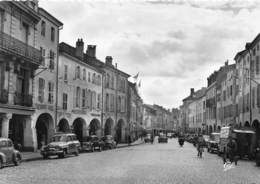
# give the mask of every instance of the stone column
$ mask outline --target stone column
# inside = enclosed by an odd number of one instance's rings
[[[30,151],[36,151],[37,149],[37,141],[36,130],[34,126],[34,121],[36,121],[32,118],[34,117],[28,116],[26,116],[24,125],[24,146],[25,150]]]
[[[2,135],[1,133],[2,137],[7,138],[8,138],[9,134],[9,121],[12,117],[12,114],[6,114],[3,116],[2,123]]]

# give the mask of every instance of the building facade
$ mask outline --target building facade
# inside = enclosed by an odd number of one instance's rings
[[[64,132],[71,131],[75,133],[80,141],[82,140],[82,137],[90,135],[96,135],[101,137],[102,133],[101,125],[102,95],[102,76],[103,74],[101,70],[92,66],[85,62],[84,57],[84,43],[82,39],[78,39],[75,48],[65,43],[61,43],[59,46],[59,74],[58,117],[58,121],[57,125],[58,131]]]

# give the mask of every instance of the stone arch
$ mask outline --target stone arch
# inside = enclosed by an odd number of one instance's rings
[[[112,118],[108,118],[105,123],[104,130],[104,135],[113,135],[113,130],[114,122]]]
[[[214,125],[213,128],[214,126],[213,131],[216,132],[217,131],[217,127],[215,123]]]
[[[76,135],[78,140],[81,142],[83,137],[86,136],[86,123],[84,119],[82,118],[76,118],[73,122],[73,131]]]
[[[217,126],[217,132],[220,132],[221,130],[221,126]]]
[[[37,141],[37,148],[39,149],[44,145],[48,144],[49,141],[54,132],[54,122],[52,116],[48,113],[42,113],[38,118],[36,122],[35,129],[36,127]]]
[[[101,135],[100,129],[101,130],[100,122],[99,120],[95,118],[96,119],[92,119],[89,125],[89,135],[96,135],[100,137]]]
[[[244,125],[244,127],[250,127],[250,124],[247,120]],[[254,122],[255,122],[255,121],[254,120]]]
[[[209,127],[209,134],[211,134],[213,132],[213,128],[211,124]]]
[[[58,131],[63,132],[71,132],[70,128],[69,123],[65,118],[63,118],[59,121],[58,126]]]
[[[120,143],[125,141],[125,124],[123,119],[120,119],[117,124],[115,128],[116,130],[116,132],[115,139],[118,140],[116,141]]]

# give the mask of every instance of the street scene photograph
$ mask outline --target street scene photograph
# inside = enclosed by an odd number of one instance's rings
[[[0,184],[260,184],[260,22],[260,1],[256,0],[0,0]]]

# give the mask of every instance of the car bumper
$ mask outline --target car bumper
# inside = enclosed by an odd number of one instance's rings
[[[48,151],[41,151],[41,155],[45,155],[49,156],[62,154],[63,152],[63,150],[52,150]]]

